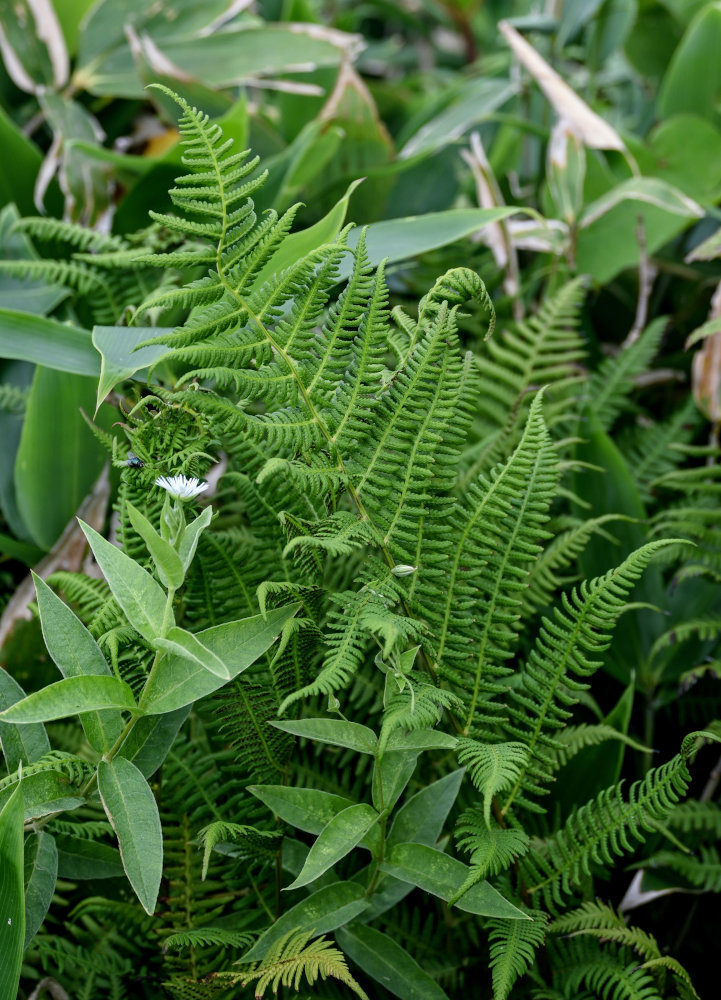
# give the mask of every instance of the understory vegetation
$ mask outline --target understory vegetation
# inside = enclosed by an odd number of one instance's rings
[[[547,1000],[693,1000],[714,995],[707,959],[715,944],[721,875],[719,409],[721,122],[709,79],[721,17],[718,3],[399,4],[273,3],[22,3],[2,9],[0,203],[0,641],[0,1000],[249,997]]]

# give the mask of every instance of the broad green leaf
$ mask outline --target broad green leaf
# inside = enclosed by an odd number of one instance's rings
[[[377,739],[373,731],[365,726],[343,720],[318,718],[320,719],[305,719],[293,721],[271,721],[272,725],[288,733],[327,744],[344,747],[366,754],[374,754],[377,747]]]
[[[406,733],[397,730],[390,735],[386,744],[386,750],[408,750],[455,749],[457,742],[457,738],[449,734],[433,730],[420,729]]]
[[[106,844],[71,835],[59,834],[55,836],[58,853],[58,874],[60,878],[74,880],[83,880],[108,878],[125,876],[121,858],[117,849]]]
[[[408,799],[396,814],[387,839],[387,844],[389,848],[398,843],[418,843],[433,846],[442,832],[443,826],[457,797],[466,769],[459,769],[425,787]]]
[[[406,259],[464,238],[493,223],[524,210],[512,207],[490,208],[455,209],[381,221],[368,226],[366,232],[367,249],[371,264],[376,266],[385,258],[392,262]],[[351,274],[353,261],[345,258],[340,268],[340,276],[343,280]],[[349,246],[354,249],[360,236],[360,230],[356,229],[349,234]]]
[[[413,136],[406,141],[400,150],[399,157],[403,159],[445,148],[454,140],[459,138],[505,104],[516,94],[518,87],[506,77],[481,76],[461,83],[443,110],[424,123]]]
[[[387,751],[381,758],[376,760],[373,771],[372,788],[372,796],[375,807],[380,810],[390,810],[395,804],[405,788],[415,769],[419,754],[419,750]]]
[[[34,215],[36,211],[34,203],[34,185],[43,157],[37,146],[23,134],[0,105],[0,149],[4,150],[0,162],[0,205],[15,203],[22,215]],[[52,185],[52,201],[47,207],[53,214],[62,210],[62,200],[57,184]]]
[[[85,804],[86,800],[78,794],[77,788],[72,788],[69,777],[57,771],[43,770],[22,777],[24,809],[24,821],[28,822],[59,811],[71,811]],[[17,785],[16,781],[6,785],[0,789],[0,808],[8,801]]]
[[[673,56],[662,81],[658,96],[659,115],[664,118],[681,113],[695,114],[713,120],[718,113],[719,91],[718,54],[721,43],[721,3],[706,3],[689,25]]]
[[[258,939],[250,950],[242,958],[243,963],[261,960],[276,941],[290,930],[296,929],[301,932],[313,932],[314,936],[334,931],[353,920],[369,906],[362,887],[354,882],[338,882],[323,887],[282,914]]]
[[[37,833],[32,833],[27,837],[24,848],[25,914],[26,921],[24,947],[27,947],[41,926],[48,911],[55,888],[58,872],[58,852],[55,839],[51,834],[41,830]]]
[[[51,548],[71,520],[98,477],[107,459],[104,450],[83,419],[81,409],[88,413],[92,410],[95,393],[95,380],[38,366],[35,372],[27,403],[21,436],[15,462],[15,485],[18,510],[35,543],[45,549]],[[110,427],[109,409],[103,409],[99,423]]]
[[[18,726],[0,720],[0,743],[8,772],[15,773],[19,763],[28,764],[34,762],[50,751],[50,745],[44,726],[40,723]],[[5,669],[0,669],[0,712],[25,698],[25,692]]]
[[[166,597],[160,586],[146,570],[84,522],[80,521],[80,525],[90,545],[96,560],[108,583],[113,594],[133,627],[149,642],[161,635],[165,624],[173,624],[172,613],[170,623],[165,623]]]
[[[327,214],[315,224],[306,229],[289,235],[259,273],[253,286],[258,288],[273,275],[292,265],[324,244],[333,242],[343,226],[350,197],[355,189],[362,183],[363,178],[359,178],[350,184],[345,194]]]
[[[187,705],[179,709],[162,715],[144,716],[138,719],[119,749],[118,755],[130,759],[146,778],[150,778],[161,765],[169,752],[182,725],[190,713],[191,706]]]
[[[164,345],[152,345],[135,350],[138,344],[161,334],[161,331],[155,328],[118,326],[95,326],[92,333],[92,344],[101,356],[99,370],[100,377],[97,388],[96,411],[107,395],[118,383],[146,373],[148,368],[160,360],[169,351]],[[97,365],[97,355],[93,351]],[[169,337],[173,331],[168,330]]]
[[[213,513],[212,507],[208,506],[191,522],[186,527],[179,544],[178,551],[180,557],[182,561],[183,571],[187,571],[195,555],[199,539],[202,533],[209,525],[212,519]]]
[[[150,914],[154,912],[162,874],[163,852],[162,830],[156,801],[146,780],[134,764],[122,757],[116,757],[111,762],[101,761],[98,767],[98,787],[105,812],[117,836],[122,861],[127,876],[144,909]]]
[[[132,690],[129,685],[113,676],[77,676],[61,680],[29,695],[0,713],[0,720],[17,724],[44,722],[82,713],[114,708],[136,711],[137,707]]]
[[[365,973],[379,983],[382,987],[403,1000],[448,1000],[448,996],[441,988],[421,967],[411,955],[390,937],[369,926],[356,923],[349,927],[338,928],[335,935],[338,945]]]
[[[311,848],[302,870],[294,882],[285,888],[289,890],[298,888],[314,881],[350,852],[364,837],[379,819],[379,813],[369,805],[362,803],[349,806],[334,816],[324,828]]]
[[[97,378],[100,373],[100,361],[87,331],[48,318],[8,309],[0,309],[0,357],[28,361],[57,371]]]
[[[396,844],[385,862],[381,865],[381,869],[399,879],[410,883],[447,901],[464,882],[469,874],[468,866],[431,847],[421,844]],[[486,881],[473,886],[459,898],[455,906],[467,912],[507,919],[529,919],[522,911],[509,902]]]
[[[231,673],[227,666],[206,646],[199,639],[196,635],[176,626],[170,629],[166,637],[156,639],[153,644],[156,648],[206,670],[225,681],[230,679]]]
[[[126,508],[130,520],[133,527],[146,544],[156,567],[162,583],[168,589],[172,588],[176,590],[182,585],[184,578],[183,566],[180,557],[173,547],[157,532],[153,526],[138,509],[128,502]]]
[[[272,610],[264,617],[260,615],[216,626],[197,633],[197,639],[225,664],[231,678],[235,677],[261,656],[279,636],[283,624],[298,611],[298,604]],[[181,708],[216,690],[225,683],[225,678],[218,677],[207,669],[185,658],[168,654],[158,664],[143,692],[140,703],[142,710],[149,714],[162,714]]]
[[[674,186],[659,178],[653,177],[635,177],[617,184],[608,192],[587,206],[582,213],[579,223],[579,228],[586,229],[623,201],[643,202],[657,207],[668,213],[688,218],[702,218],[705,212],[698,203]]]
[[[352,801],[339,795],[315,789],[276,785],[254,785],[247,789],[265,804],[275,814],[291,826],[308,833],[319,834],[337,814],[353,805]]]
[[[0,811],[0,958],[0,997],[11,999],[17,996],[25,937],[23,798],[22,788],[18,784]]]
[[[33,573],[43,636],[51,657],[65,678],[79,676],[111,676],[111,671],[94,638],[72,611],[39,576]],[[82,713],[80,720],[90,745],[101,754],[107,752],[115,743],[123,728],[122,718],[117,711]]]
[[[318,66],[339,65],[342,48],[321,37],[313,37],[313,25],[293,24],[252,24],[203,35],[179,35],[177,28],[170,37],[163,37],[150,28],[148,33],[170,62],[183,68],[184,73],[214,90],[246,84],[254,77],[270,74],[285,74],[291,66],[296,66],[307,72]],[[90,64],[80,64],[84,87],[96,96],[121,97],[143,100],[146,96],[130,50],[124,43]],[[97,19],[102,22],[102,12],[113,5],[106,2],[103,7],[94,9]],[[182,80],[176,80],[176,87],[182,86]],[[87,47],[81,44],[81,55]]]
[[[31,534],[18,509],[15,484],[15,463],[21,437],[24,415],[24,405],[23,412],[0,411],[0,511],[11,535],[3,532],[1,542],[1,550],[12,558],[19,558],[27,565],[35,565],[44,555],[44,550],[35,544]],[[0,361],[1,380],[8,388],[13,387],[23,393],[28,393],[34,374],[34,366],[27,362],[19,361]]]

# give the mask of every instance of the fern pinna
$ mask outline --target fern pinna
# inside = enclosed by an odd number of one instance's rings
[[[659,537],[618,558],[618,566],[586,582],[574,577],[576,560],[591,536],[612,538],[615,513],[585,519],[568,513],[568,439],[585,404],[577,368],[585,348],[577,329],[583,282],[573,282],[544,303],[538,317],[464,352],[458,323],[461,309],[480,307],[495,315],[483,281],[461,266],[442,275],[411,313],[392,302],[383,261],[373,266],[364,234],[348,230],[300,255],[291,235],[295,210],[256,217],[252,196],[264,181],[256,160],[235,151],[208,117],[177,97],[187,170],[170,193],[176,213],[153,213],[155,244],[131,252],[134,274],[162,269],[167,275],[134,312],[133,323],[183,318],[145,341],[166,348],[151,374],[152,392],[134,400],[123,422],[138,465],[123,465],[118,510],[123,548],[152,570],[131,504],[162,529],[164,515],[154,477],[163,472],[205,475],[217,455],[224,465],[213,496],[215,515],[173,605],[177,622],[200,636],[226,622],[293,605],[278,639],[239,676],[157,727],[164,762],[154,781],[168,826],[164,896],[146,931],[160,944],[148,966],[147,996],[161,983],[170,997],[235,996],[245,983],[307,995],[365,995],[442,1000],[478,988],[495,999],[600,995],[620,998],[682,995],[689,982],[681,966],[663,965],[659,946],[589,902],[595,881],[649,836],[657,849],[689,784],[688,761],[702,741],[693,733],[673,759],[648,770],[624,792],[621,780],[568,808],[558,793],[573,755],[606,741],[639,749],[640,744],[605,720],[591,724],[574,710],[595,705],[588,692],[643,570],[656,555],[682,546]],[[146,681],[150,652],[103,585],[60,574],[56,581],[91,627],[116,672],[136,690]],[[617,388],[656,344],[657,330],[609,374],[602,404],[607,423],[618,413]],[[53,934],[41,933],[35,960],[52,969]],[[109,932],[120,902],[109,898],[99,920]],[[716,856],[709,849],[702,859],[708,888]],[[661,465],[655,460],[642,469],[644,488]],[[67,769],[67,763],[44,757],[38,768]],[[631,964],[641,941],[644,968]]]

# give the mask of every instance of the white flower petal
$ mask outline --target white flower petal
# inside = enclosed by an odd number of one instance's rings
[[[203,492],[208,488],[209,484],[196,478],[190,478],[183,475],[175,476],[160,476],[155,481],[155,485],[159,486],[166,490],[169,494],[175,498],[183,500],[191,499]]]

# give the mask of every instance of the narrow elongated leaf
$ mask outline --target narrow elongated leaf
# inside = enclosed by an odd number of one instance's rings
[[[22,782],[23,788],[24,818],[26,822],[60,811],[70,811],[84,804],[86,800],[78,794],[77,788],[73,788],[68,776],[58,771],[43,770],[23,777]],[[17,781],[0,789],[0,809],[8,801],[17,785]]]
[[[61,680],[27,696],[1,713],[0,719],[17,724],[43,722],[102,709],[115,709],[138,710],[131,687],[113,676],[79,676]]]
[[[197,639],[227,666],[230,678],[235,677],[261,656],[276,640],[284,623],[298,611],[298,604],[270,611],[265,618],[261,615],[216,626],[197,633]],[[172,654],[167,654],[160,662],[145,688],[141,700],[141,707],[147,714],[162,714],[179,709],[216,690],[225,683],[226,679],[215,675],[203,666]]]
[[[398,879],[408,882],[447,901],[468,877],[469,869],[465,864],[425,845],[408,843],[395,846],[381,868]],[[486,881],[471,887],[455,904],[460,909],[481,915],[511,919],[529,919],[527,915],[508,901]]]
[[[27,947],[41,926],[48,911],[55,888],[58,872],[58,852],[55,839],[51,834],[41,830],[38,834],[32,833],[26,838],[24,863],[25,873],[25,915],[26,921],[24,947]]]
[[[401,1000],[448,1000],[447,994],[440,987],[421,967],[410,954],[391,938],[372,927],[361,924],[355,924],[351,927],[339,928],[336,932],[337,943],[348,956],[368,975]]]
[[[90,335],[87,331],[50,319],[28,313],[7,309],[0,309],[0,357],[28,361],[58,371],[97,378],[100,372],[100,359],[92,343]]]
[[[365,726],[343,720],[321,719],[290,720],[272,721],[272,725],[288,733],[327,744],[344,747],[366,754],[374,754],[377,747],[377,739],[373,731]]]
[[[109,762],[101,761],[98,767],[98,787],[105,812],[116,833],[123,865],[127,876],[144,909],[151,915],[154,911],[162,874],[163,847],[161,826],[157,805],[152,792],[141,772],[129,761],[119,756]]]
[[[173,547],[160,535],[140,511],[128,502],[126,508],[131,524],[146,544],[156,567],[162,583],[168,588],[178,589],[182,585],[184,577],[183,565],[180,557]]]
[[[10,999],[17,996],[25,935],[23,812],[23,792],[18,784],[0,812],[0,957],[0,996]]]
[[[150,641],[162,634],[165,614],[166,598],[161,588],[149,573],[114,545],[109,542],[90,526],[80,521],[80,525],[114,596],[123,610],[132,626],[145,638]]]
[[[184,572],[187,572],[195,554],[200,536],[204,530],[208,527],[211,521],[213,513],[212,507],[208,506],[187,526],[180,542],[178,551],[182,562]]]
[[[44,726],[40,723],[30,725],[16,726],[0,720],[0,743],[8,772],[16,772],[19,763],[27,764],[33,762],[49,752],[50,746]],[[0,712],[25,698],[25,692],[6,670],[0,668]]]
[[[197,636],[179,627],[174,627],[169,630],[167,637],[156,639],[154,643],[155,648],[160,649],[207,671],[220,678],[224,681],[230,679],[231,675],[229,668],[208,647],[203,644]]]
[[[457,738],[447,733],[431,730],[420,729],[406,733],[399,731],[392,732],[386,744],[386,750],[415,750],[444,749],[455,749],[457,742]]]
[[[92,409],[95,393],[95,380],[38,366],[35,371],[26,407],[20,440],[15,460],[15,486],[18,511],[34,542],[45,550],[51,548],[74,516],[96,481],[107,459],[103,448],[87,426],[80,411],[88,412]],[[99,422],[109,427],[108,408],[102,408]]]
[[[125,874],[119,851],[107,844],[68,835],[55,835],[58,853],[58,876],[64,879],[81,880],[101,878],[121,877]]]
[[[161,765],[169,752],[182,725],[188,716],[192,706],[188,705],[162,715],[152,715],[139,718],[119,749],[118,754],[132,761],[146,778],[150,778]]]
[[[386,843],[391,848],[394,844],[411,842],[433,846],[440,835],[446,819],[457,797],[465,771],[465,769],[458,769],[419,791],[404,803],[396,815]]]
[[[608,192],[586,207],[580,220],[580,228],[586,228],[621,202],[629,200],[651,204],[671,214],[689,218],[700,218],[705,213],[700,205],[677,188],[660,178],[648,177],[639,177],[629,179],[616,185]]]
[[[48,652],[65,678],[79,676],[112,676],[110,669],[100,649],[91,634],[72,611],[51,589],[41,578],[33,573],[43,635]],[[102,754],[111,748],[122,731],[122,719],[118,711],[103,711],[81,714],[80,720],[89,742],[92,747]]]
[[[277,785],[255,785],[247,789],[284,821],[300,830],[318,835],[334,816],[354,804],[351,800],[338,795],[320,790]]]
[[[338,882],[323,887],[282,914],[259,938],[250,950],[243,957],[242,962],[259,961],[264,957],[272,945],[288,931],[295,929],[301,932],[313,932],[314,937],[332,931],[352,921],[369,906],[369,901],[365,898],[363,887],[354,882]]]
[[[295,889],[314,881],[356,847],[379,818],[379,813],[368,804],[361,803],[349,806],[334,816],[324,828],[311,848],[302,870],[294,882],[286,889]]]

